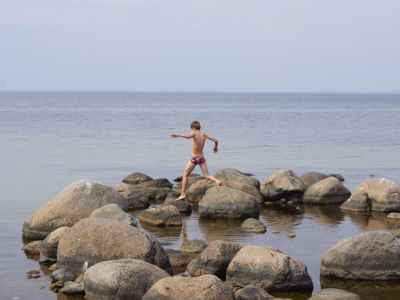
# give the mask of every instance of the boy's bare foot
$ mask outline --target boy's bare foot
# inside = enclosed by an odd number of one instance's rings
[[[185,199],[186,197],[186,195],[181,195],[175,200],[177,201],[181,201]]]

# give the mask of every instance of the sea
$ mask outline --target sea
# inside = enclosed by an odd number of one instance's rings
[[[213,143],[206,144],[205,154],[210,172],[214,173],[221,168],[234,168],[251,174],[262,182],[279,169],[290,169],[298,175],[311,171],[343,174],[345,186],[353,190],[365,179],[386,177],[400,183],[400,95],[322,94],[201,93],[64,92],[0,92],[0,299],[77,299],[51,292],[48,268],[25,256],[21,231],[24,220],[72,182],[86,177],[114,187],[127,175],[133,172],[143,172],[154,178],[167,178],[171,181],[180,175],[190,156],[190,140],[169,138],[172,133],[189,133],[192,120],[199,120],[203,130],[218,138],[221,151],[213,153]],[[400,231],[400,222],[389,221],[384,213],[356,214],[341,211],[338,206],[305,206],[295,209],[277,206],[262,208],[260,219],[268,226],[265,234],[251,234],[242,232],[238,221],[200,221],[197,211],[186,217],[188,239],[222,239],[248,244],[273,246],[305,263],[314,284],[314,293],[325,287],[337,287],[358,293],[364,299],[400,299],[400,282],[364,282],[320,279],[320,262],[324,253],[339,240],[366,231],[375,230]],[[180,228],[155,229],[146,227],[167,248],[179,249],[181,241]],[[307,299],[311,293],[289,293],[276,295],[295,299]],[[41,269],[41,278],[27,279],[26,272],[33,269]],[[295,233],[296,238],[288,238],[289,231]]]

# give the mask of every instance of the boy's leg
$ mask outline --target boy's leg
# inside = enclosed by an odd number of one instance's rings
[[[207,163],[205,162],[201,164],[200,163],[200,167],[205,178],[206,178],[215,182],[219,185],[221,185],[222,182],[215,177],[209,174],[208,169]]]
[[[182,175],[182,188],[181,195],[176,199],[179,200],[184,199],[186,196],[187,182],[187,178],[193,170],[195,167],[194,163],[188,162],[186,166]]]

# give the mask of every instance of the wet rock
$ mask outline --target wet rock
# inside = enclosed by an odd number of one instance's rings
[[[287,235],[288,238],[295,238],[296,236],[296,234],[291,232],[290,231]]]
[[[177,200],[176,200],[179,196],[180,195],[174,192],[170,192],[172,193],[169,193],[163,204],[166,205],[174,205],[177,209],[178,207],[179,212],[185,214],[190,214],[192,210],[192,206],[191,205],[187,199]]]
[[[400,220],[400,213],[399,213],[391,212],[393,213],[389,213],[387,216],[387,218],[392,219]]]
[[[190,186],[187,191],[187,197],[188,201],[194,203],[198,203],[203,197],[208,189],[217,185],[216,183],[208,179],[202,179],[197,181]]]
[[[394,211],[400,211],[400,186],[393,181],[385,178],[379,179],[369,179],[363,182],[352,192],[351,197],[342,204],[341,209],[346,210],[361,212],[372,210],[377,211],[383,211],[387,212]]]
[[[40,248],[40,262],[42,263],[47,262],[54,261],[57,256],[57,251],[59,242],[62,236],[69,228],[65,226],[58,228],[50,233],[44,240],[41,247]]]
[[[30,279],[35,279],[41,277],[40,272],[39,270],[31,270],[26,273],[27,274],[27,278]]]
[[[224,186],[238,190],[249,194],[254,197],[257,201],[259,203],[263,203],[264,201],[263,195],[261,193],[259,189],[255,185],[251,185],[245,182],[241,181],[236,181],[230,180],[232,181],[227,181],[223,182]]]
[[[314,204],[340,204],[350,197],[351,193],[342,183],[340,180],[335,177],[329,177],[314,184],[307,188],[303,195],[303,203]]]
[[[323,276],[340,278],[344,279],[383,280],[400,280],[400,243],[392,233],[380,231],[373,231],[371,232],[365,232],[358,235],[343,239],[330,248],[324,255],[321,262],[321,275]]]
[[[189,299],[196,300],[234,300],[234,296],[231,288],[216,276],[212,275],[203,275],[203,276],[191,278],[192,277],[186,277],[178,276],[163,278],[152,286],[144,296],[142,300],[167,300],[171,299],[178,300],[185,300]]]
[[[258,246],[245,246],[238,252],[229,265],[227,271],[226,282],[235,287],[243,287],[249,284],[254,284],[259,286],[268,291],[293,291],[312,290],[313,286],[312,281],[308,273],[305,265],[299,260],[285,254],[274,248]]]
[[[126,258],[140,259],[158,266],[164,269],[169,269],[170,265],[169,260],[162,247],[155,238],[145,231],[129,225],[113,220],[94,218],[87,218],[82,220],[69,229],[61,238],[58,249],[57,262],[60,266],[68,268],[76,272],[81,269],[85,262],[90,266],[102,261]]]
[[[255,285],[249,284],[251,285],[247,285],[244,287],[235,292],[235,300],[263,300],[274,299],[276,298],[268,293],[267,292],[267,291],[260,287]]]
[[[65,268],[59,268],[51,273],[51,277],[53,282],[62,281],[60,282],[70,281],[74,281],[76,278],[76,273],[73,272]]]
[[[242,247],[240,244],[221,240],[213,241],[202,251],[200,255],[194,258],[188,265],[187,270],[192,277],[200,276],[206,274],[212,274],[224,279],[226,275],[226,270],[229,264],[233,258]]]
[[[184,252],[179,250],[169,249],[165,249],[165,251],[169,258],[170,262],[172,268],[186,267],[190,262],[192,260],[191,257]]]
[[[123,300],[127,299],[136,300],[141,300],[145,293],[157,282],[163,278],[169,278],[169,274],[155,265],[136,259],[122,259],[120,260],[113,260],[101,262],[91,267],[85,272],[84,281],[86,299],[106,300],[110,299],[117,300]]]
[[[299,177],[291,170],[279,170],[269,177],[261,186],[261,192],[263,195],[265,200],[270,201],[278,200],[282,198],[289,200],[298,198],[302,195],[305,190],[305,186]]]
[[[266,232],[266,228],[265,224],[258,220],[253,218],[249,218],[245,220],[241,225],[242,230],[249,232],[258,233],[264,233]]]
[[[342,175],[338,174],[326,174],[315,172],[307,172],[299,177],[304,184],[306,188],[316,183],[329,177],[334,177],[341,181],[344,181],[344,179]]]
[[[154,179],[144,173],[136,172],[131,174],[130,174],[123,179],[122,182],[128,184],[132,184],[134,185],[149,181]]]
[[[89,218],[101,218],[113,220],[128,224],[134,226],[138,227],[138,220],[133,216],[123,211],[118,205],[114,204],[109,204],[99,208],[92,212],[92,213]]]
[[[119,192],[126,202],[127,208],[129,210],[133,210],[146,208],[150,206],[150,203],[161,203],[164,201],[171,189],[167,187],[159,188],[155,187],[147,188],[138,188],[133,185],[122,184],[115,189]]]
[[[85,293],[84,285],[83,283],[79,283],[68,281],[66,282],[65,282],[63,287],[59,290],[59,292],[70,295],[74,295],[83,294]]]
[[[315,294],[307,300],[361,300],[361,298],[356,294],[344,290],[333,288],[326,288],[324,289],[323,289],[319,292]]]
[[[40,254],[40,249],[43,243],[43,242],[41,239],[40,241],[36,241],[30,242],[25,245],[23,249],[25,253],[29,256],[39,256]]]
[[[244,173],[238,170],[233,169],[229,168],[224,168],[226,169],[221,169],[216,172],[215,177],[223,181],[238,181],[246,184],[255,186],[258,190],[260,187],[260,182],[256,179],[250,176],[249,175],[248,173]]]
[[[173,205],[164,205],[157,207],[148,209],[142,212],[138,217],[142,223],[154,226],[182,226],[182,219],[179,210]]]
[[[209,188],[199,203],[199,214],[201,218],[208,218],[212,219],[221,218],[233,219],[236,218],[243,219],[251,217],[258,218],[259,214],[259,207],[255,198],[248,194],[237,190],[221,186]]]
[[[184,252],[191,253],[199,253],[203,251],[208,245],[207,242],[206,242],[202,240],[186,240],[188,241],[184,241],[181,246],[181,250]]]
[[[127,208],[124,200],[114,189],[97,182],[82,179],[72,184],[39,209],[30,217],[26,220],[23,226],[23,238],[34,240],[45,238],[49,233],[62,226],[72,226],[81,219],[89,217],[94,210],[104,205],[112,203],[118,204],[123,209]]]

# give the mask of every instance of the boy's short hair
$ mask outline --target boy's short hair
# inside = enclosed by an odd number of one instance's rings
[[[193,121],[190,126],[191,129],[195,129],[200,130],[201,128],[200,122],[196,121]]]

